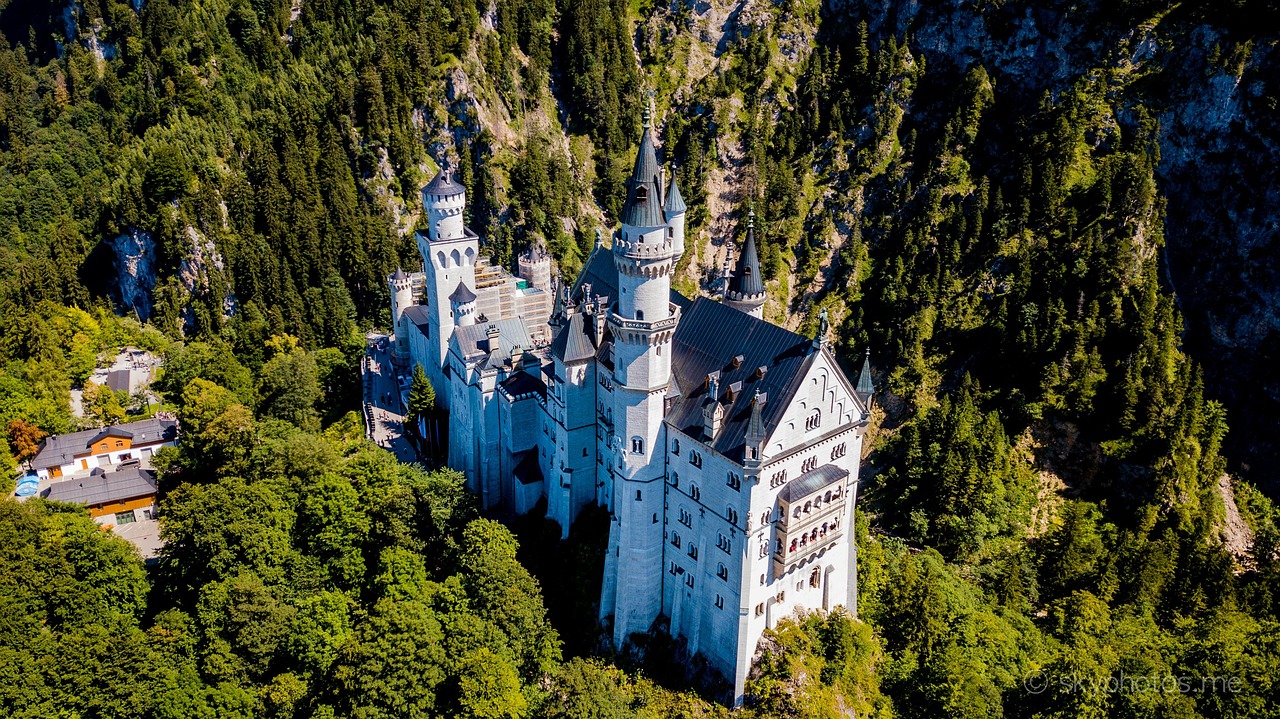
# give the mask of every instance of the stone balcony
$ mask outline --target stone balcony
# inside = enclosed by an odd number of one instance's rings
[[[778,501],[779,518],[775,527],[774,574],[780,576],[816,558],[835,546],[842,537],[847,513],[844,484],[849,475],[847,470],[828,464],[807,473],[788,483],[779,494]]]

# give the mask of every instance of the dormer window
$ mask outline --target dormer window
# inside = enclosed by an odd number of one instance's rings
[[[642,185],[637,188],[636,195],[637,201],[646,201],[648,198],[648,190],[647,186]]]

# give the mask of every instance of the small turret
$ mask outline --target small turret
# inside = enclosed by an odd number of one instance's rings
[[[751,414],[744,438],[744,467],[757,468],[762,464],[764,444],[767,440],[763,418],[763,407],[767,399],[767,394],[762,392],[757,388],[753,397],[751,408]]]
[[[470,326],[476,323],[476,302],[477,296],[461,281],[449,298],[454,317],[454,324],[458,326]]]
[[[390,289],[392,302],[392,331],[395,336],[392,355],[393,362],[402,365],[407,364],[409,353],[409,333],[407,329],[408,325],[404,313],[407,308],[413,304],[413,296],[411,278],[401,268],[397,268],[396,272],[388,277],[388,284]]]
[[[713,440],[719,432],[722,425],[724,414],[724,408],[719,399],[719,385],[720,373],[716,371],[708,375],[708,394],[702,405],[703,426],[704,434],[708,441]]]
[[[683,254],[685,245],[685,216],[687,208],[677,184],[675,168],[673,166],[670,181],[666,194],[665,211],[667,220],[668,232],[673,244],[673,251],[677,258]]]
[[[727,285],[724,302],[756,318],[762,318],[763,307],[767,298],[754,235],[754,209],[748,215],[747,236],[732,275]]]
[[[855,391],[862,401],[869,406],[874,390],[869,359],[870,349],[865,350],[864,361],[855,389]]]

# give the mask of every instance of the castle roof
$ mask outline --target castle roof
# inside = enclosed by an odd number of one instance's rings
[[[595,317],[576,311],[568,319],[553,338],[550,349],[552,356],[566,363],[571,363],[594,358],[603,338],[598,335]]]
[[[408,275],[404,272],[402,268],[397,267],[396,271],[391,275],[390,280],[393,282],[400,282],[404,281],[408,279]]]
[[[753,296],[761,294],[765,291],[754,234],[753,222],[749,220],[747,235],[742,251],[739,256],[728,287],[729,292],[745,296]]]
[[[426,195],[448,196],[452,196],[464,193],[466,188],[456,181],[448,170],[441,169],[437,174],[426,186],[422,188],[422,193]]]
[[[450,301],[457,304],[467,304],[475,301],[477,297],[473,291],[467,287],[464,282],[460,281],[458,286],[449,297]]]
[[[666,219],[662,206],[662,190],[655,150],[647,118],[645,124],[631,177],[627,181],[627,197],[620,219],[623,224],[638,227],[655,227],[665,225]]]
[[[858,380],[856,388],[856,392],[864,401],[874,393],[869,360],[869,348],[864,356],[864,360]]]
[[[779,500],[786,502],[790,502],[801,499],[822,489],[837,483],[848,477],[848,471],[832,464],[826,464],[802,475],[794,480],[787,483],[779,494]]]
[[[542,397],[546,397],[546,384],[540,379],[525,371],[513,372],[498,385],[508,394],[515,399],[525,395],[536,394]]]
[[[678,187],[675,173],[673,168],[671,179],[667,193],[665,209],[668,216],[683,213],[687,211],[687,207]]]
[[[682,394],[666,417],[673,426],[692,437],[701,438],[726,457],[736,460],[743,458],[746,434],[749,428],[768,438],[781,421],[817,354],[810,339],[706,298],[697,298],[683,313],[673,338],[672,374]],[[702,406],[708,398],[708,374],[720,372],[716,399],[724,406],[725,412],[720,431],[709,440],[703,436]],[[753,401],[757,390],[768,399],[759,408],[756,428],[752,427]]]
[[[409,306],[404,309],[404,315],[425,335],[427,335],[431,316],[428,306],[415,304]]]
[[[533,347],[533,343],[523,319],[518,318],[510,318],[492,322],[456,327],[450,341],[451,347],[461,358],[469,363],[481,359],[488,360],[496,350],[504,360],[510,357],[514,347],[527,348]],[[490,341],[488,330],[492,325],[498,331],[496,344]]]

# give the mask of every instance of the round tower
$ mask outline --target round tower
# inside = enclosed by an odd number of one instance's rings
[[[455,326],[471,326],[475,324],[476,318],[476,301],[477,297],[464,282],[460,282],[455,290],[449,297]]]
[[[521,278],[526,280],[536,289],[549,290],[551,286],[551,257],[542,246],[532,246],[518,257],[518,273]]]
[[[428,232],[430,241],[456,239],[464,236],[463,212],[466,204],[466,192],[464,187],[454,179],[449,171],[441,170],[432,181],[421,189],[423,205],[428,217]]]
[[[393,362],[402,366],[407,365],[410,354],[409,345],[409,333],[407,329],[407,319],[404,314],[406,309],[413,304],[413,296],[410,278],[401,268],[397,268],[396,272],[387,277],[391,295],[392,321],[392,331],[394,335],[394,341],[392,357]]]
[[[653,581],[663,573],[664,456],[665,452],[664,399],[671,382],[672,339],[679,319],[679,307],[671,302],[670,282],[677,256],[673,234],[663,206],[662,184],[646,111],[642,138],[633,173],[627,183],[627,199],[621,214],[622,226],[613,243],[611,254],[618,273],[617,294],[607,322],[614,338],[613,447],[613,486],[611,508],[613,514],[601,606],[602,617],[611,616],[615,645],[622,646],[632,632],[646,632],[662,609],[661,583]]]

